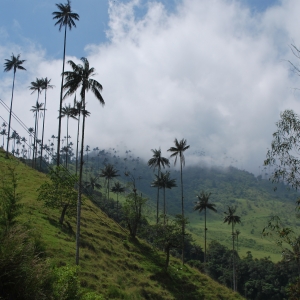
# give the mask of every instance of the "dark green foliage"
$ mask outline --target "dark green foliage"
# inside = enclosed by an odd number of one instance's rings
[[[54,277],[53,286],[53,293],[54,299],[65,300],[79,300],[81,299],[80,294],[80,285],[79,280],[77,274],[77,269],[76,267],[70,268],[72,267],[64,266],[66,267],[62,267],[54,269],[53,273]]]
[[[277,131],[273,135],[273,140],[271,144],[271,149],[267,153],[267,158],[264,163],[267,166],[271,166],[275,168],[272,174],[271,180],[276,183],[281,182],[285,182],[297,190],[300,186],[300,179],[299,175],[300,161],[298,151],[300,144],[300,120],[297,114],[292,110],[286,110],[280,114],[281,119],[276,123]]]
[[[254,259],[250,251],[249,250],[246,257],[241,259],[236,253],[235,257],[236,263],[237,287],[237,291],[248,299],[286,299],[287,295],[287,288],[295,289],[297,284],[294,279],[297,277],[297,267],[293,262],[283,261],[274,264],[269,258],[258,259]],[[229,249],[214,240],[209,246],[207,254],[208,261],[206,265],[206,269],[211,278],[231,288],[233,287],[232,278],[232,253]]]
[[[41,185],[41,186],[38,190],[39,193],[38,198],[39,201],[44,201],[46,207],[61,209],[62,211],[61,216],[59,222],[63,224],[65,213],[69,216],[74,216],[76,211],[77,191],[73,188],[77,182],[77,177],[73,175],[71,176],[65,168],[61,167],[58,167],[51,169],[48,175],[51,181],[48,181]]]
[[[16,224],[17,220],[16,221],[17,216],[21,214],[22,205],[20,204],[21,196],[17,191],[17,175],[14,168],[9,168],[5,174],[2,174],[1,181],[0,200],[1,198],[0,205],[0,229],[1,227],[0,234],[2,230],[5,234],[10,227]]]
[[[274,216],[270,218],[270,219],[267,225],[263,230],[263,236],[267,236],[273,238],[277,244],[281,249],[283,260],[294,263],[298,270],[298,276],[300,279],[300,236],[294,232],[292,228],[284,226],[279,217],[278,216]]]
[[[177,215],[175,219],[176,220],[167,220],[166,224],[162,223],[160,223],[156,224],[155,228],[156,234],[154,240],[154,244],[156,244],[159,248],[163,249],[166,254],[165,269],[165,271],[167,271],[169,264],[170,250],[174,248],[177,249],[182,248],[182,219],[181,215]]]
[[[142,209],[144,204],[146,203],[147,199],[140,196],[134,191],[126,196],[126,199],[124,204],[123,205],[123,209],[124,217],[125,221],[130,233],[131,237],[135,238],[139,227],[141,223],[142,219]]]
[[[48,264],[44,259],[40,257],[40,253],[37,251],[39,247],[36,238],[33,238],[32,234],[33,232],[21,226],[15,226],[10,228],[0,242],[0,299],[29,300],[37,300],[50,299],[52,279],[51,272]]]

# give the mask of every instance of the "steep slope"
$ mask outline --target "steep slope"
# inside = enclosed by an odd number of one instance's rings
[[[172,258],[169,273],[162,272],[164,261],[164,254],[154,249],[141,240],[128,240],[128,233],[116,223],[110,219],[86,198],[82,212],[82,230],[79,274],[82,286],[97,291],[102,294],[108,299],[242,299],[242,297],[228,289],[214,282],[210,278],[187,266],[182,267],[180,261]],[[4,152],[0,150],[0,171],[3,175],[8,166],[14,167],[18,175],[19,192],[23,195],[23,212],[20,218],[20,222],[24,222],[28,224],[39,232],[45,244],[46,253],[53,265],[74,265],[75,259],[75,222],[74,218],[67,219],[63,227],[59,226],[58,221],[60,215],[59,211],[47,209],[41,203],[36,201],[37,197],[37,188],[47,179],[45,175],[34,170],[13,158],[5,159]]]

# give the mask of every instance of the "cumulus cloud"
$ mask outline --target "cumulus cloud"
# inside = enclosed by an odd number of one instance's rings
[[[160,2],[149,2],[144,16],[137,15],[137,9],[142,4],[137,0],[133,0],[126,3],[111,1],[109,7],[108,42],[97,45],[87,45],[86,49],[91,66],[95,67],[97,73],[95,77],[104,87],[103,94],[106,104],[104,109],[89,92],[87,99],[87,109],[92,113],[86,122],[86,143],[93,147],[106,148],[124,144],[142,158],[148,159],[151,154],[150,149],[161,147],[166,156],[166,150],[173,145],[174,138],[185,138],[191,147],[186,154],[186,164],[196,164],[202,159],[212,164],[222,164],[226,155],[227,163],[256,172],[263,161],[281,111],[286,108],[293,108],[297,110],[297,95],[292,88],[297,87],[298,79],[289,69],[287,59],[296,60],[292,55],[288,46],[293,42],[297,44],[297,38],[300,34],[297,24],[300,7],[299,1],[291,0],[284,1],[262,13],[253,14],[248,8],[236,1],[216,0],[182,0],[171,14]],[[50,77],[57,88],[49,92],[48,123],[47,135],[57,134],[56,123],[62,62],[58,60],[47,60],[43,51],[37,47],[32,46],[22,50],[22,56],[27,58],[29,64],[36,66],[33,72],[27,72],[27,81],[23,80],[17,82],[15,112],[29,123],[34,121],[27,107],[34,104],[36,99],[25,88],[37,77]],[[10,77],[0,84],[1,98],[7,102],[10,98]],[[197,157],[199,150],[205,150],[205,157]],[[0,59],[9,53],[0,49]],[[76,126],[74,122],[71,135],[75,137]],[[67,57],[78,62],[78,57]],[[66,103],[74,101],[70,98]]]

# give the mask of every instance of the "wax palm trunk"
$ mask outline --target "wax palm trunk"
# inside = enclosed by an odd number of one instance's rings
[[[65,61],[66,43],[66,36],[67,24],[65,24],[64,40],[64,44],[63,61],[62,77],[61,84],[60,98],[59,117],[58,135],[57,154],[57,166],[59,166],[60,162],[60,147],[61,129],[61,120],[62,104],[63,98],[64,74]]]
[[[81,210],[81,204],[82,184],[83,163],[84,143],[84,139],[85,119],[85,115],[83,115],[82,128],[81,148],[80,159],[79,178],[78,194],[77,211],[77,221],[76,240],[76,265],[80,264],[79,263],[79,248],[80,234],[80,230]],[[85,94],[84,92],[82,101],[83,105],[83,109],[85,110]]]
[[[10,108],[9,120],[8,129],[7,142],[6,157],[8,157],[9,145],[10,134],[11,120],[12,107],[13,103],[14,88],[15,78],[16,71],[14,70],[13,82],[12,91],[11,103]]]
[[[76,175],[77,177],[78,165],[78,152],[79,136],[80,120],[80,119],[81,114],[79,110],[78,120],[77,135],[76,150]]]
[[[46,104],[46,91],[45,93],[45,102],[44,111],[43,120],[42,133],[42,137],[41,146],[42,144],[41,150],[40,165],[40,171],[42,167],[42,163],[43,149],[44,133],[45,120]]]

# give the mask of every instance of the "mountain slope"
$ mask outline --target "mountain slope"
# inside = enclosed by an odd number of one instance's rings
[[[295,213],[295,202],[298,198],[299,194],[280,183],[274,192],[274,186],[267,178],[269,174],[264,174],[265,180],[260,176],[255,176],[249,172],[232,167],[224,168],[209,168],[198,166],[193,167],[184,167],[183,172],[184,195],[185,205],[185,214],[189,219],[188,229],[199,244],[203,246],[204,232],[204,215],[193,211],[197,195],[203,190],[212,193],[210,201],[217,205],[217,213],[208,212],[207,226],[208,230],[208,241],[216,240],[231,248],[231,227],[223,223],[224,213],[228,205],[237,205],[237,213],[241,218],[242,224],[235,227],[241,232],[239,239],[239,255],[245,257],[250,250],[255,257],[260,258],[270,256],[275,262],[281,259],[280,249],[274,245],[274,241],[262,238],[261,233],[271,216],[278,215],[285,225],[297,228],[300,224]],[[95,173],[107,163],[113,163],[121,175],[119,179],[125,184],[128,180],[124,174],[125,171],[130,171],[135,177],[137,187],[141,193],[149,198],[147,205],[147,215],[150,222],[155,222],[156,198],[156,188],[151,187],[155,172],[149,168],[145,162],[138,158],[134,157],[132,153],[124,158],[115,156],[109,152],[102,150],[99,157],[95,151],[90,154],[89,163],[86,167]],[[178,187],[166,191],[167,209],[168,214],[173,215],[181,213],[180,178],[180,172],[171,166],[171,177],[176,179]],[[162,212],[162,192],[161,190],[160,205],[160,212]],[[103,187],[106,182],[102,182]]]
[[[127,231],[123,229],[116,223],[110,219],[86,198],[82,211],[82,229],[79,276],[82,286],[97,291],[102,294],[108,299],[243,299],[239,295],[213,281],[208,277],[187,266],[182,267],[179,260],[172,258],[168,274],[162,271],[164,264],[164,253],[157,251],[141,240],[129,240]],[[75,265],[75,222],[74,218],[66,218],[65,226],[61,227],[58,222],[60,211],[47,209],[41,203],[36,201],[37,197],[37,188],[47,179],[45,175],[34,170],[13,158],[5,159],[3,150],[0,154],[0,171],[3,175],[8,166],[15,168],[18,177],[19,191],[23,196],[23,212],[19,221],[29,224],[40,234],[45,244],[46,253],[53,265]]]

